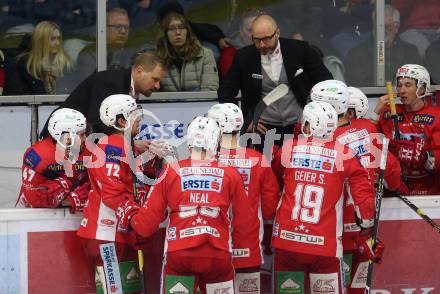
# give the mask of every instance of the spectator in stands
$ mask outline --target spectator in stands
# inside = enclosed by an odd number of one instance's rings
[[[220,50],[231,46],[230,41],[225,35],[219,27],[215,25],[203,23],[195,23],[188,20],[189,25],[196,36],[204,46],[209,48],[213,51],[215,59],[217,60],[220,54]],[[157,20],[160,24],[168,13],[174,12],[185,16],[183,6],[176,0],[169,0],[158,9],[157,14]]]
[[[202,46],[194,35],[188,22],[183,15],[175,13],[170,13],[161,21],[161,27],[164,35],[159,38],[157,45],[157,55],[165,61],[167,68],[167,74],[161,82],[161,87],[162,91],[217,91],[219,82],[216,63],[211,50]]]
[[[440,1],[436,0],[425,0],[421,2],[406,0],[392,0],[391,2],[394,7],[399,10],[401,16],[402,22],[400,38],[405,41],[417,47],[420,55],[423,57],[429,44],[439,39],[440,37]]]
[[[337,52],[339,57],[343,60],[345,60],[349,51],[369,38],[371,34],[372,21],[370,17],[374,8],[374,0],[337,0],[333,1],[322,1],[318,2],[325,8],[321,14],[322,32],[326,38]],[[330,3],[334,5],[329,7]]]
[[[400,24],[400,14],[395,8],[387,4],[385,7],[385,67],[385,76],[386,80],[393,80],[395,69],[404,63],[412,63],[421,64],[421,58],[417,51],[416,47],[400,39],[397,35]],[[350,50],[347,61],[346,66],[347,73],[345,77],[349,85],[358,86],[369,86],[375,84],[374,75],[374,54],[376,47],[372,35],[370,39]]]
[[[424,62],[430,73],[432,79],[435,84],[440,84],[440,39],[438,39],[438,40],[430,44],[426,51]]]
[[[130,66],[132,56],[136,53],[136,49],[126,47],[129,36],[130,28],[130,21],[126,10],[119,8],[114,8],[107,12],[107,69],[114,69],[129,68]],[[75,72],[77,82],[74,86],[94,72],[96,69],[96,42],[87,46],[79,53],[77,61],[77,68]]]
[[[30,47],[30,51],[20,54],[17,58],[17,67],[18,79],[20,84],[18,89],[10,89],[15,94],[56,94],[57,84],[58,80],[62,77],[64,73],[71,70],[71,63],[69,58],[62,46],[62,37],[60,28],[56,23],[49,21],[42,21],[36,27],[32,35]]]
[[[86,203],[90,186],[85,165],[83,161],[87,125],[84,115],[74,109],[62,108],[54,112],[49,119],[49,135],[44,139],[37,142],[27,149],[23,157],[22,170],[22,184],[16,207],[41,208],[57,208],[66,202],[70,204],[71,208],[71,214],[82,210]]]
[[[246,11],[247,12],[242,13],[240,26],[238,31],[232,34],[231,38],[231,42],[234,47],[238,49],[243,47],[248,46],[253,44],[252,35],[252,24],[256,17],[260,14],[262,14],[260,12],[254,9]]]
[[[252,26],[253,20],[261,13],[258,11],[253,9],[243,13],[241,17],[241,22],[240,27],[238,31],[232,34],[231,41],[232,46],[228,47],[222,49],[218,60],[218,64],[219,74],[222,79],[225,76],[229,69],[232,63],[233,57],[238,49],[247,46],[252,45]]]
[[[302,110],[306,103],[312,86],[322,80],[332,79],[332,75],[323,64],[321,59],[315,51],[305,42],[295,40],[280,38],[280,30],[275,20],[270,15],[259,15],[252,24],[252,36],[254,45],[239,49],[234,57],[232,65],[226,76],[222,81],[218,92],[219,102],[224,103],[228,102],[237,103],[235,97],[241,89],[241,106],[245,119],[244,130],[252,132],[253,126],[251,122],[256,105],[263,97],[280,84],[285,84],[289,86],[289,93],[268,107],[261,117],[256,128],[257,132],[264,136],[269,129],[276,129],[277,134],[292,134],[294,124],[299,120]],[[262,151],[263,143],[256,148]],[[282,138],[275,143],[282,144]]]

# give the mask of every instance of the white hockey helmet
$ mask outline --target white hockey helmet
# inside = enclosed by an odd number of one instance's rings
[[[224,103],[220,104],[216,104],[212,106],[209,110],[207,114],[208,117],[216,120],[219,125],[221,129],[222,133],[230,133],[238,131],[242,128],[243,124],[243,115],[241,109],[236,104],[230,103]]]
[[[71,141],[69,146],[73,146],[76,135],[82,132],[86,131],[87,124],[85,116],[80,112],[76,110],[68,108],[61,108],[52,113],[49,119],[48,126],[48,130],[52,138],[58,142],[63,148],[67,147],[62,141],[63,134],[69,134]]]
[[[121,94],[118,94],[109,96],[102,101],[100,108],[100,119],[105,125],[109,127],[113,127],[118,130],[122,131],[127,129],[130,127],[131,123],[129,119],[130,115],[139,108],[134,98],[129,95]],[[122,115],[128,122],[124,128],[117,127],[116,123],[118,115]]]
[[[426,68],[424,66],[415,64],[406,64],[402,66],[401,66],[397,71],[395,79],[397,86],[398,79],[401,78],[406,78],[404,77],[415,79],[417,83],[417,97],[423,97],[424,95],[419,96],[419,92],[422,87],[425,86],[425,94],[428,93],[430,86],[430,75]]]
[[[217,149],[219,143],[221,132],[221,130],[218,124],[214,119],[205,117],[198,116],[192,121],[188,127],[187,134],[187,142],[189,147],[193,147],[202,148],[208,151],[215,153]]]
[[[346,112],[348,108],[348,103],[349,97],[348,90],[346,84],[340,81],[336,80],[326,80],[316,84],[312,87],[310,96],[312,101],[323,101],[328,103],[332,105],[335,109],[338,115]]]
[[[337,113],[333,106],[326,102],[322,101],[312,101],[305,106],[303,112],[301,122],[301,132],[307,137],[311,136],[319,138],[324,138],[333,134],[337,127],[338,117]],[[306,135],[304,128],[306,123],[309,123],[311,133]]]
[[[358,88],[354,87],[348,87],[349,97],[348,108],[354,108],[356,115],[357,118],[363,118],[366,114],[368,110],[369,105],[367,96]]]

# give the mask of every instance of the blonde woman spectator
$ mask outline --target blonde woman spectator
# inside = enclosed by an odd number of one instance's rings
[[[69,57],[65,52],[62,45],[62,37],[60,28],[56,23],[49,21],[42,21],[36,26],[31,39],[30,50],[18,56],[17,61],[18,77],[21,85],[20,89],[16,89],[16,94],[56,94],[57,81],[67,71],[71,70],[71,63]]]
[[[168,73],[161,83],[161,91],[216,91],[218,87],[219,81],[216,64],[212,51],[202,46],[193,33],[186,19],[182,15],[175,13],[170,13],[162,20],[161,25],[164,35],[159,38],[157,45],[157,55],[165,61]]]

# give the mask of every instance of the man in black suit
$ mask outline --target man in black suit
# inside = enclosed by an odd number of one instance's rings
[[[84,114],[91,125],[94,132],[101,132],[103,126],[100,120],[99,109],[102,101],[107,97],[114,94],[128,94],[135,98],[142,94],[147,97],[151,95],[152,91],[160,89],[160,80],[165,76],[166,68],[161,59],[152,53],[146,52],[139,55],[135,58],[131,69],[109,70],[95,73],[91,75],[78,85],[75,89],[61,105],[59,108],[69,108],[77,110]],[[47,122],[41,133],[41,137],[45,137],[48,134],[47,129]]]
[[[332,79],[332,75],[323,64],[316,52],[305,42],[280,38],[280,31],[275,20],[270,15],[259,15],[252,24],[252,39],[254,44],[238,50],[234,58],[231,68],[220,85],[218,92],[218,96],[221,103],[231,102],[236,103],[235,97],[241,89],[241,105],[245,119],[244,131],[251,132],[252,128],[251,120],[255,107],[260,100],[279,84],[283,83],[289,86],[289,93],[266,109],[258,123],[257,132],[264,136],[268,130],[275,128],[277,134],[292,134],[293,126],[299,119],[313,85],[323,80]],[[283,140],[277,140],[277,145],[281,144]],[[262,144],[256,148],[262,150]]]

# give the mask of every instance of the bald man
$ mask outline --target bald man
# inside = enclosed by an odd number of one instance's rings
[[[253,112],[258,102],[273,89],[280,84],[285,84],[289,86],[289,92],[282,98],[268,107],[261,117],[257,127],[257,132],[263,137],[269,129],[275,128],[277,133],[283,135],[292,133],[294,124],[299,120],[303,108],[307,102],[309,93],[313,85],[323,80],[332,79],[332,75],[326,68],[317,54],[306,42],[295,40],[280,38],[280,30],[275,20],[270,15],[260,15],[252,22],[252,38],[253,44],[239,49],[234,57],[232,65],[226,76],[221,82],[218,92],[219,102],[224,103],[228,102],[237,103],[236,96],[241,89],[241,106],[245,119],[244,131],[251,132]],[[264,145],[260,144],[255,147],[261,151]],[[281,145],[283,137],[274,143]]]

